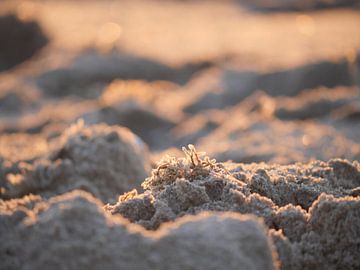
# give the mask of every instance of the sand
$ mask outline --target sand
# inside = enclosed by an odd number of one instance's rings
[[[147,146],[138,137],[125,128],[100,125],[88,127],[84,126],[84,122],[80,121],[71,126],[53,141],[44,142],[44,148],[49,150],[43,154],[30,160],[22,159],[4,162],[2,169],[3,175],[1,196],[7,199],[20,197],[27,194],[39,194],[46,198],[75,189],[81,189],[89,191],[98,198],[107,201],[114,199],[118,195],[132,188],[139,187],[142,180],[147,174],[150,168]],[[28,151],[26,147],[17,147],[24,151]],[[33,144],[33,139],[26,142]],[[11,144],[9,149],[15,148]],[[7,152],[6,146],[2,149]]]
[[[326,1],[212,1],[129,0],[115,1],[40,1],[21,1],[15,0],[0,5],[0,76],[0,269],[271,269],[275,270],[338,269],[360,269],[360,41],[358,2],[350,0]]]
[[[101,202],[87,193],[77,191],[53,198],[46,202],[39,203],[34,209],[22,213],[22,221],[17,220],[11,212],[7,215],[2,215],[1,229],[7,233],[2,236],[1,256],[2,262],[1,269],[34,269],[46,266],[55,269],[99,269],[147,269],[151,268],[162,269],[181,269],[195,266],[200,269],[217,269],[224,266],[230,269],[238,269],[239,264],[249,269],[276,269],[273,265],[275,257],[272,246],[266,236],[264,227],[261,221],[252,216],[243,216],[236,214],[214,214],[205,212],[191,219],[183,218],[163,227],[155,233],[149,233],[121,217],[112,217],[102,210]],[[7,226],[13,227],[12,234],[8,234]],[[250,241],[251,245],[245,244]]]
[[[283,166],[270,166],[263,164],[217,164],[205,157],[201,158],[190,145],[190,152],[186,152],[186,158],[180,159],[172,158],[164,159],[143,184],[146,191],[142,194],[133,191],[120,197],[117,204],[104,206],[106,210],[115,215],[120,214],[150,230],[155,230],[163,223],[183,216],[192,215],[206,211],[228,211],[255,215],[263,218],[268,230],[268,235],[274,242],[277,247],[282,269],[355,269],[360,266],[358,258],[360,254],[359,243],[360,230],[357,223],[360,218],[359,198],[360,166],[358,162],[351,163],[341,159],[331,160],[327,163],[321,162]]]
[[[1,256],[3,269],[34,269],[45,266],[57,269],[68,268],[72,269],[105,268],[147,269],[153,267],[160,269],[181,269],[185,267],[200,269],[217,269],[221,267],[237,270],[240,264],[247,269],[299,269],[355,269],[359,268],[360,204],[359,197],[360,163],[337,159],[326,162],[314,162],[307,164],[282,165],[219,163],[198,152],[191,144],[188,149],[184,148],[185,158],[165,157],[142,184],[145,192],[140,194],[135,189],[119,197],[118,203],[105,205],[85,191],[68,192],[59,196],[53,195],[48,199],[40,196],[28,195],[20,199],[2,200],[0,206]]]
[[[22,62],[30,58],[46,45],[48,41],[46,35],[36,21],[29,21],[23,22],[14,14],[9,14],[0,17],[0,36],[4,37],[0,45],[0,71],[6,70],[13,67]]]

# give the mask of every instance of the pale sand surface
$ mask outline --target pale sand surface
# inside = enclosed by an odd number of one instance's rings
[[[49,1],[3,1],[0,10],[0,269],[355,269],[360,269],[360,30],[360,6],[351,0],[323,1],[255,1],[168,1],[164,0],[80,1]]]

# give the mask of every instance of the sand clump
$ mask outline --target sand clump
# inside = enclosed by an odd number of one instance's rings
[[[53,176],[55,172],[35,175],[31,178],[23,178],[28,182],[12,186],[14,199],[0,200],[0,258],[2,262],[0,269],[36,269],[45,265],[55,269],[69,268],[74,269],[103,268],[146,269],[150,268],[161,269],[238,269],[240,265],[247,269],[358,269],[360,265],[360,231],[357,225],[360,220],[359,186],[360,182],[360,163],[335,158],[327,162],[316,161],[305,164],[279,165],[262,163],[258,164],[218,163],[191,145],[183,150],[185,157],[181,158],[165,156],[142,185],[145,191],[141,193],[135,189],[120,196],[118,202],[105,204],[85,191],[69,191],[77,188],[76,182],[71,183],[72,177],[88,179],[88,185],[94,188],[95,196],[108,194],[104,187],[113,188],[115,179],[107,179],[86,167],[87,174],[80,174],[82,167],[76,163],[71,166],[78,166],[78,174],[63,176],[67,181],[57,184],[52,178],[40,178],[39,176]],[[83,152],[92,151],[84,141],[90,140],[96,149],[99,138],[123,138],[118,128],[102,126],[85,127],[80,123],[67,130],[59,140],[65,140],[59,149],[49,155],[49,162],[54,154],[64,162],[65,157],[72,157],[71,161],[84,161]],[[38,195],[21,196],[32,183]],[[103,181],[91,182],[101,176]],[[91,167],[98,170],[96,161]],[[112,193],[122,194],[119,188]],[[47,179],[50,185],[45,184]]]
[[[145,192],[141,194],[133,191],[121,196],[115,205],[106,205],[105,209],[114,215],[120,214],[131,221],[151,230],[157,229],[162,223],[173,220],[181,216],[197,214],[203,211],[228,211],[246,214],[251,213],[263,218],[278,249],[280,260],[283,264],[283,269],[328,269],[324,266],[336,269],[357,269],[360,265],[358,258],[360,254],[359,243],[359,229],[356,222],[360,218],[358,190],[360,179],[360,165],[356,161],[352,163],[345,160],[335,159],[328,162],[317,162],[284,166],[260,164],[219,164],[205,156],[199,155],[191,145],[189,150],[185,150],[186,158],[176,158],[168,157],[161,161],[150,177],[143,184]],[[331,224],[337,224],[334,229]],[[339,241],[338,246],[333,246]]]
[[[12,163],[5,159],[2,165],[2,178],[0,182],[2,186],[1,197],[7,199],[20,197],[31,193],[49,197],[75,189],[84,189],[104,201],[109,201],[124,192],[133,188],[140,188],[140,184],[147,174],[150,167],[147,148],[141,140],[127,129],[119,127],[112,127],[104,125],[86,126],[80,121],[64,131],[60,137],[54,139],[44,146],[48,151],[31,162],[21,159]]]
[[[159,138],[165,138],[168,131],[175,126],[175,123],[162,112],[158,112],[152,109],[150,105],[137,100],[121,88],[117,88],[114,92],[118,93],[120,97],[118,101],[116,101],[116,95],[104,95],[104,97],[100,103],[101,107],[89,112],[85,113],[82,117],[86,123],[92,124],[99,123],[105,123],[109,125],[120,125],[128,128],[148,144],[150,148],[160,147],[165,140],[159,140]],[[138,82],[130,82],[125,85],[132,90],[133,84],[139,84]],[[143,90],[149,90],[150,93],[156,93],[155,89],[147,89],[139,88]],[[145,84],[141,84],[140,87],[144,87]],[[111,103],[107,100],[111,99]],[[129,89],[126,91],[130,92]]]
[[[272,269],[276,270],[339,269],[360,269],[360,175],[360,80],[359,12],[353,9],[359,7],[357,0],[305,0],[165,1],[160,5],[145,1],[83,1],[81,8],[76,1],[22,1],[4,0],[0,6],[0,14],[17,14],[0,16],[0,136],[0,269]],[[181,146],[189,144],[206,151],[210,157],[191,146],[181,151]],[[153,160],[161,160],[156,167]],[[188,18],[182,19],[185,10]]]
[[[238,268],[240,264],[249,269],[276,269],[280,266],[282,270],[312,269],[359,269],[360,233],[357,225],[360,220],[360,162],[341,159],[284,165],[260,163],[245,164],[232,162],[220,163],[191,146],[182,149],[186,157],[165,156],[142,184],[143,193],[139,183],[148,174],[149,160],[146,146],[140,139],[125,128],[102,125],[86,126],[81,120],[57,136],[47,141],[39,135],[29,135],[18,144],[3,144],[0,161],[1,198],[0,203],[0,239],[3,244],[0,248],[1,269],[35,269],[45,265],[55,269],[61,265],[73,269],[104,268],[146,269],[150,267],[160,269],[194,268],[199,269]],[[29,156],[27,144],[37,144],[41,142],[42,150]],[[92,194],[76,191],[68,193],[76,189],[82,189]]]
[[[20,221],[12,219],[16,212],[1,212],[0,219],[0,229],[12,220],[12,228],[0,236],[1,241],[0,254],[1,262],[0,269],[38,269],[46,266],[52,269],[150,269],[217,269],[221,268],[236,269],[241,266],[247,269],[276,269],[276,255],[270,242],[266,236],[264,226],[260,220],[252,216],[244,216],[232,213],[217,214],[211,213],[203,213],[195,217],[179,219],[175,222],[162,226],[157,232],[147,232],[139,226],[135,226],[123,218],[109,215],[102,210],[101,202],[85,192],[76,191],[52,198],[48,201],[37,203],[33,209],[28,211]]]

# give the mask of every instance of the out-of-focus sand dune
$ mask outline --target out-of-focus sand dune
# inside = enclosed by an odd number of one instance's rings
[[[16,1],[2,1],[0,10],[0,269],[114,269],[239,269],[239,265],[247,269],[360,269],[360,244],[359,213],[360,179],[360,13],[358,4],[352,0],[318,1],[213,1],[124,0],[120,1]],[[208,153],[209,157],[192,147],[180,150],[189,143]]]

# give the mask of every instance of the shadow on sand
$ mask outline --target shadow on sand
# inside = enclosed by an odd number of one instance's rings
[[[312,89],[320,87],[324,87],[333,88],[337,86],[353,86],[360,83],[355,79],[359,77],[360,63],[360,54],[358,54],[357,59],[352,65],[345,59],[338,62],[330,62],[326,61],[317,63],[304,65],[296,68],[268,73],[259,73],[252,71],[241,71],[227,70],[223,73],[220,87],[222,88],[220,92],[207,92],[194,103],[185,108],[185,112],[192,113],[196,113],[203,110],[212,109],[220,109],[237,104],[257,90],[262,90],[270,96],[294,96],[307,89]]]

